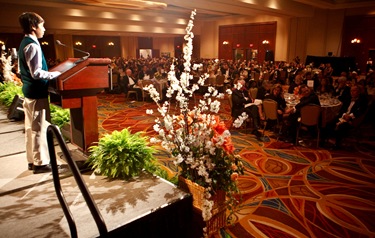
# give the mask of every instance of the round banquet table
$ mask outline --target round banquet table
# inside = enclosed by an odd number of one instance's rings
[[[161,101],[163,98],[163,94],[162,92],[164,88],[168,87],[168,79],[158,79],[160,80],[155,80],[154,84],[156,89],[158,91]]]
[[[330,97],[326,95],[320,95],[319,98],[321,106],[321,127],[326,127],[327,124],[332,121],[337,117],[342,106],[342,103],[336,98]],[[293,107],[299,103],[299,101],[298,97],[292,94],[286,93],[284,95],[288,107]]]
[[[320,96],[319,99],[320,99],[321,107],[321,127],[326,127],[327,123],[331,122],[332,121],[337,117],[342,106],[342,104],[338,99],[329,97]]]

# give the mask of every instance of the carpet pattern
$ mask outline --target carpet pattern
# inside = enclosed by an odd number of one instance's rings
[[[243,130],[231,130],[233,140],[236,150],[241,156],[247,172],[239,178],[239,186],[241,190],[241,204],[237,212],[232,218],[232,224],[221,230],[219,237],[324,237],[375,237],[375,157],[371,149],[356,152],[340,151],[331,152],[321,149],[312,149],[300,146],[296,146],[275,140],[270,132],[266,132],[264,140],[260,142],[252,135]],[[125,101],[124,95],[110,94],[102,94],[98,96],[99,129],[100,135],[128,127],[134,132],[143,131],[149,136],[153,136],[154,119],[145,113],[147,109],[156,109],[155,103],[149,102],[137,102]],[[156,155],[162,165],[172,174],[177,170],[166,151],[159,149]],[[220,116],[229,127],[231,123],[230,110],[227,100],[223,100],[220,112]]]

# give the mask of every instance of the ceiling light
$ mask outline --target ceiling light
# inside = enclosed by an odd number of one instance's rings
[[[167,3],[166,3],[162,0],[157,0],[159,1],[153,0],[95,0],[97,1],[91,0],[72,0],[72,1],[85,4],[92,5],[109,6],[113,6],[125,9],[155,9],[163,9],[167,7]]]

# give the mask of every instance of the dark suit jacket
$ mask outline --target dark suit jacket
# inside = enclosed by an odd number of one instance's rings
[[[144,72],[143,70],[141,71],[140,71],[138,75],[138,79],[141,79],[142,80],[147,73],[148,72]]]
[[[247,102],[248,103],[252,102],[251,98],[249,95],[248,90],[242,90],[234,89],[232,93],[232,101],[233,105],[232,108],[232,117],[236,118],[240,115],[241,115],[244,110],[244,106]],[[250,100],[246,100],[245,98],[246,97]]]
[[[345,111],[348,107],[350,103],[351,99],[350,87],[348,86],[343,87],[345,88],[338,89],[338,88],[334,90],[334,94],[333,95],[338,97],[338,98],[342,103],[343,105],[340,111],[340,114],[344,113]]]
[[[264,100],[267,94],[268,95],[270,92],[270,90],[268,90],[262,86],[258,88],[257,95],[257,99],[259,99]]]
[[[135,84],[134,85],[130,87],[128,86],[129,84],[129,78],[126,74],[123,78],[124,84],[124,92],[126,93],[131,89],[133,89],[133,86],[137,84],[138,81],[139,80],[132,77],[133,80]]]
[[[294,93],[294,89],[300,85],[295,84],[297,83],[292,82],[289,87],[288,89],[288,93],[293,94]]]
[[[123,80],[125,85],[124,88],[124,93],[127,94],[129,90],[136,91],[137,93],[137,97],[138,101],[141,101],[142,99],[142,89],[140,88],[134,88],[135,84],[136,86],[138,82],[138,80],[132,77],[132,78],[135,83],[134,85],[130,86],[129,85],[129,78],[126,74],[126,76],[124,76]]]
[[[296,110],[296,113],[300,114],[300,111],[302,107],[310,104],[321,105],[320,102],[319,98],[315,93],[311,92],[311,94],[309,96],[301,98],[299,103],[295,106]]]
[[[351,114],[352,112],[355,118],[359,118],[361,116],[366,112],[368,105],[368,101],[366,96],[362,94],[357,98],[359,99],[356,99],[354,104],[350,111]],[[348,110],[350,103],[349,104],[345,106],[345,108],[343,108],[342,113],[340,116]],[[342,106],[344,107],[344,105]]]

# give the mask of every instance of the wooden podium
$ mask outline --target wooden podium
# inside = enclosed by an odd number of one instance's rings
[[[109,85],[109,65],[112,61],[107,58],[89,58],[85,60],[77,58],[70,58],[49,70],[63,72],[60,76],[50,82],[49,86],[50,98],[51,103],[61,107],[70,109],[70,126],[71,142],[77,146],[83,151],[86,152],[93,142],[98,142],[98,127],[97,104],[97,94]]]

